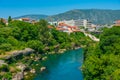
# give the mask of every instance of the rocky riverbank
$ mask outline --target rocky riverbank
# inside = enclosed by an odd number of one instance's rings
[[[50,53],[45,54],[46,56],[43,55],[43,57],[39,56],[42,54],[38,54],[36,53],[35,55],[35,50],[34,50],[30,48],[27,48],[23,50],[18,50],[10,52],[7,52],[7,55],[5,55],[1,57],[0,58],[3,60],[0,60],[0,66],[4,65],[8,65],[7,66],[9,69],[8,73],[9,71],[11,74],[11,79],[14,80],[21,80],[25,77],[27,76],[28,77],[30,76],[27,74],[32,74],[36,73],[36,71],[34,67],[31,67],[31,66],[33,63],[38,61],[39,63],[39,60],[45,61],[47,59],[47,55],[50,54],[55,54],[54,50],[53,52],[48,52]],[[43,71],[47,69],[46,68],[45,66],[41,66],[38,64],[36,64],[37,67],[38,65],[41,73]],[[61,49],[56,53],[63,53],[68,49]],[[3,80],[7,80],[5,77],[2,77]],[[81,47],[76,47],[72,49],[77,49]],[[25,63],[22,63],[24,62],[25,60]],[[4,76],[4,74],[2,75],[3,76]],[[23,62],[22,61],[23,58]],[[0,74],[1,75],[1,72]]]
[[[9,80],[5,78],[7,77],[4,77],[7,73],[11,73],[11,75],[10,79],[15,80],[22,80],[24,77],[24,70],[25,70],[27,66],[25,64],[16,62],[13,67],[13,63],[15,62],[12,63],[11,59],[16,59],[16,61],[18,57],[23,56],[29,55],[35,52],[36,51],[30,48],[27,48],[23,50],[18,50],[10,52],[6,52],[6,54],[2,56],[0,56],[0,70],[3,72],[0,72],[0,80],[2,78],[2,80]],[[12,64],[12,66],[8,66],[11,65]],[[13,75],[12,73],[13,71]],[[3,77],[1,77],[2,75]]]

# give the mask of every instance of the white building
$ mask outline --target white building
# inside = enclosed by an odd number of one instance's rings
[[[72,26],[76,26],[81,27],[82,25],[85,29],[88,28],[92,27],[93,25],[91,22],[85,19],[81,19],[77,20],[69,20],[59,21],[58,23],[64,22],[65,23]]]
[[[58,22],[60,23],[64,23],[71,26],[75,26],[75,20],[65,20],[63,21]]]
[[[47,22],[51,25],[57,26],[58,24],[58,22],[56,21],[52,22]]]
[[[65,23],[67,25],[81,27],[83,27],[89,31],[94,31],[96,29],[96,25],[93,24],[89,21],[85,19],[81,19],[75,20],[71,19],[73,20],[65,20],[57,22],[58,21],[53,22],[49,22],[51,25],[58,26],[59,23]]]

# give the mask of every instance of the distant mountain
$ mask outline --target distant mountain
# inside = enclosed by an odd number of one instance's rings
[[[120,10],[110,10],[96,9],[77,9],[69,11],[68,11],[64,13],[59,14],[47,17],[47,20],[52,21],[53,20],[54,21],[58,20],[57,21],[61,20],[65,20],[78,19],[87,19],[96,24],[112,24],[113,22],[114,21],[119,19],[120,21]]]
[[[13,18],[15,19],[24,18],[29,18],[33,20],[35,20],[44,19],[48,17],[47,15],[34,15],[30,14],[32,15],[25,15]]]
[[[114,24],[112,23],[116,20],[120,20],[120,10],[113,10],[99,9],[74,9],[76,10],[71,10],[66,12],[55,15],[50,16],[44,15],[26,15],[18,17],[15,18],[15,19],[27,17],[31,19],[37,20],[41,19],[45,19],[49,21],[57,21],[64,20],[68,20],[75,19],[73,20],[80,19],[87,19],[93,23],[96,24]]]

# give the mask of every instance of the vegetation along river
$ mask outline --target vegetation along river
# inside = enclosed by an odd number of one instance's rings
[[[62,54],[58,54],[48,55],[47,58],[48,56],[47,60],[42,62],[42,63],[46,68],[46,70],[40,73],[36,73],[35,78],[34,76],[34,80],[83,80],[82,70],[81,72],[80,68],[83,62],[83,53],[82,51],[84,50],[80,49],[76,49],[78,50],[73,50],[67,51]]]

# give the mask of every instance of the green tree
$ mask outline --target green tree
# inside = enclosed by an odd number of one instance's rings
[[[8,22],[9,24],[12,20],[11,16],[9,16],[8,18]]]
[[[104,30],[105,31],[101,34],[100,38],[100,42],[95,44],[95,43],[91,45],[89,44],[86,49],[85,52],[85,59],[84,64],[82,70],[83,68],[83,72],[84,74],[85,80],[118,80],[120,79],[119,75],[120,75],[119,71],[120,63],[120,57],[119,59],[120,53],[120,27],[112,27],[112,28]]]
[[[0,18],[0,27],[5,27],[5,20],[2,18]]]

